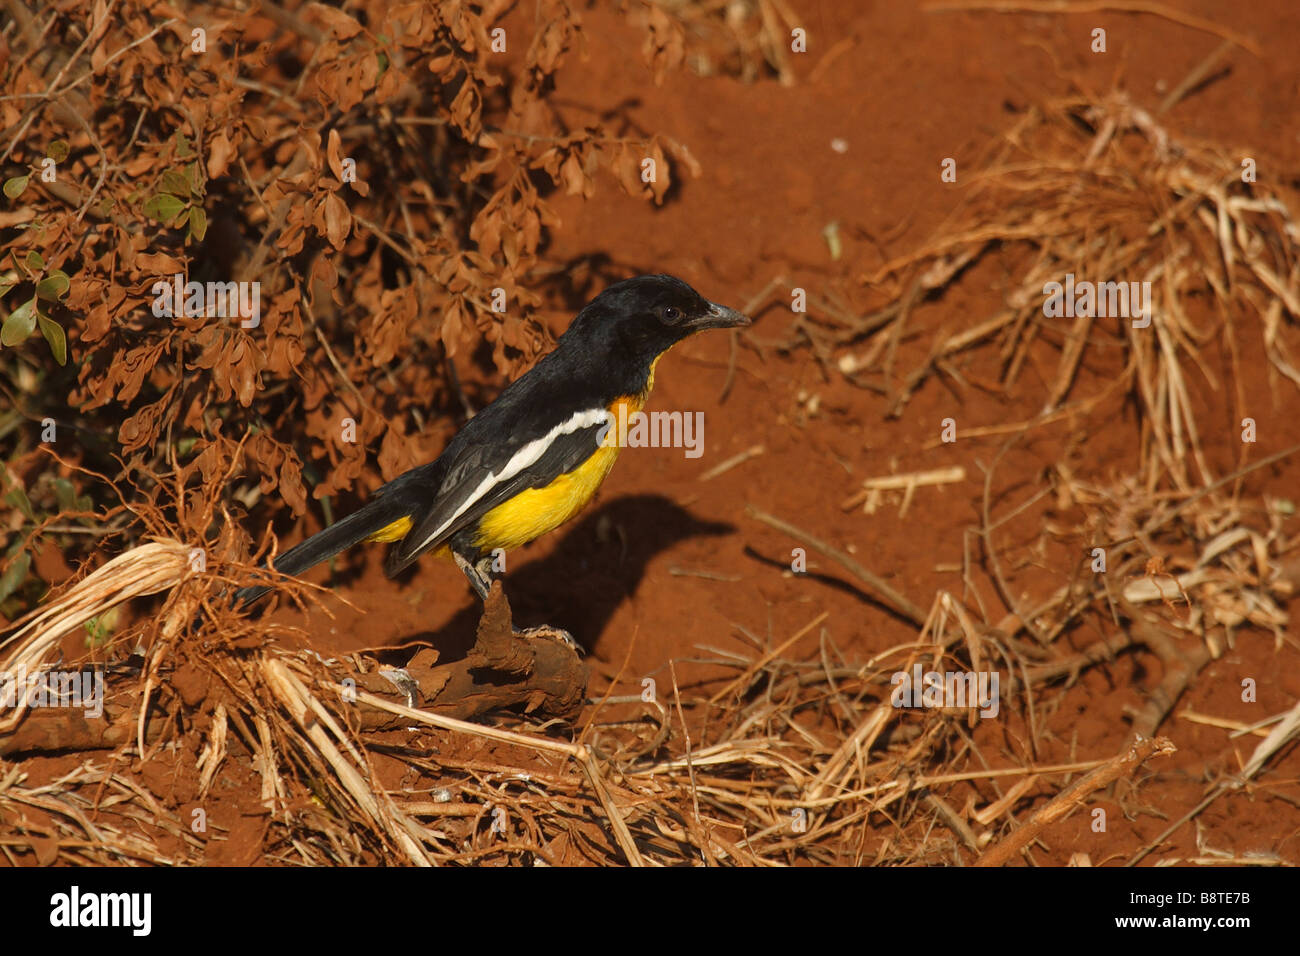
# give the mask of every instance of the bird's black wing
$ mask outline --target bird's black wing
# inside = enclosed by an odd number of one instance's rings
[[[495,414],[482,421],[492,411],[512,412],[511,404],[490,406],[467,424],[437,462],[445,467],[439,487],[428,487],[424,505],[412,513],[412,529],[388,552],[386,572],[393,576],[425,552],[441,546],[460,531],[474,526],[489,511],[526,489],[543,487],[579,466],[599,449],[611,419],[609,411],[599,405],[577,409],[558,419],[552,406],[549,414]]]

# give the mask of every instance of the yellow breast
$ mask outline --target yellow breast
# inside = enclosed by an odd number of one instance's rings
[[[497,548],[510,549],[526,543],[556,528],[574,516],[592,497],[613,466],[619,451],[618,447],[602,447],[574,470],[560,476],[545,487],[525,490],[487,513],[481,520],[475,542],[479,548],[488,551]]]
[[[561,475],[544,487],[526,490],[487,513],[481,520],[475,542],[478,547],[486,551],[498,548],[509,549],[517,547],[553,530],[569,520],[589,502],[612,468],[625,441],[627,424],[631,415],[643,408],[649,388],[642,395],[623,397],[608,406],[616,427],[606,443],[574,470]]]

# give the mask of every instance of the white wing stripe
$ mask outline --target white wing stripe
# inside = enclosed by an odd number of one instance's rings
[[[577,412],[569,419],[553,428],[548,434],[524,445],[513,455],[500,474],[491,471],[472,493],[443,524],[429,535],[415,550],[422,549],[445,532],[458,518],[494,486],[513,477],[521,471],[536,463],[558,436],[605,423],[611,417],[605,408],[597,408]]]

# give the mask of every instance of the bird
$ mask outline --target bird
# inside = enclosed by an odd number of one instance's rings
[[[674,344],[702,330],[747,327],[752,320],[738,311],[707,300],[680,278],[660,274],[638,276],[611,284],[581,309],[550,352],[500,392],[497,398],[469,419],[435,460],[407,471],[381,487],[369,503],[276,557],[270,565],[279,574],[295,576],[362,542],[391,542],[383,569],[392,578],[429,551],[455,561],[480,599],[487,601],[493,578],[494,556],[525,544],[561,526],[590,502],[619,455],[618,426],[644,407],[653,387],[656,363]],[[260,583],[237,590],[234,601],[248,606],[273,588]],[[530,628],[575,645],[570,635],[557,628]]]

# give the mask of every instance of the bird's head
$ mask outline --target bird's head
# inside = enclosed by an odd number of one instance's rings
[[[566,334],[615,341],[646,361],[652,361],[678,341],[694,333],[708,329],[750,326],[752,320],[735,310],[707,300],[686,283],[668,274],[633,277],[609,286],[580,312]]]

